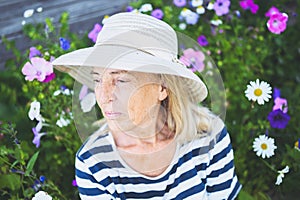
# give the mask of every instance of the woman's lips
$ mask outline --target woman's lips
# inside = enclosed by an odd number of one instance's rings
[[[111,119],[113,119],[118,117],[122,114],[120,112],[106,111],[105,114],[106,118]]]

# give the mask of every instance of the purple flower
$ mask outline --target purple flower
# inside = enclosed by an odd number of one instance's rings
[[[273,106],[273,110],[275,110],[279,109],[283,111],[285,113],[287,113],[288,109],[287,100],[283,98],[277,97],[274,101],[275,105]]]
[[[198,44],[202,46],[207,46],[209,44],[205,36],[204,35],[200,35],[197,39]]]
[[[34,57],[38,57],[42,56],[41,52],[37,49],[35,48],[37,47],[30,47],[29,58],[30,59]]]
[[[245,10],[250,9],[250,11],[254,14],[258,11],[259,7],[257,4],[255,4],[253,0],[242,0],[244,1],[240,1],[239,3],[241,7]]]
[[[200,51],[195,51],[195,50],[191,48],[187,48],[189,49],[184,50],[182,55],[179,60],[187,66],[190,67],[190,68],[193,72],[198,71],[200,72],[203,71],[204,67],[204,63],[205,55]]]
[[[163,11],[160,9],[156,9],[152,11],[151,14],[152,16],[158,19],[162,19],[164,15]]]
[[[126,9],[127,12],[130,12],[134,10],[135,9],[131,6],[127,6]]]
[[[62,37],[59,38],[60,42],[60,45],[63,50],[68,50],[70,48],[70,44],[69,40],[66,39]]]
[[[280,97],[280,89],[276,88],[274,88],[273,97],[273,99],[277,99],[275,98]]]
[[[31,58],[30,62],[25,63],[25,64],[22,69],[22,72],[25,77],[26,75],[25,80],[32,81],[35,79],[36,79],[41,82],[43,82],[47,76],[53,73],[53,67],[51,63],[47,61],[44,58],[34,57],[32,58]]]
[[[186,0],[173,0],[174,5],[178,7],[182,7],[186,5]]]
[[[290,116],[286,113],[279,109],[275,110],[274,110],[269,113],[267,119],[269,120],[271,127],[279,129],[284,129],[287,125],[290,119]]]
[[[100,24],[96,23],[94,26],[93,30],[89,32],[88,37],[90,39],[95,43],[96,43],[97,37],[99,33],[102,29],[102,26]]]
[[[215,11],[217,16],[221,16],[226,14],[229,13],[230,0],[216,0],[214,4],[214,7],[213,7]]]
[[[34,139],[32,141],[34,145],[35,143],[36,147],[37,149],[40,145],[40,140],[42,136],[46,135],[46,132],[40,133],[39,134],[40,129],[39,131],[35,126],[34,128],[33,126],[32,131],[34,134]]]
[[[72,182],[72,184],[75,188],[76,187],[78,186],[76,181],[75,178]]]
[[[265,13],[266,18],[267,17],[272,17],[270,16],[276,13],[280,13],[280,11],[278,10],[279,9],[273,6],[268,10],[269,11]]]
[[[270,18],[267,23],[267,28],[268,26],[269,31],[275,34],[279,34],[283,32],[286,28],[286,24],[288,20],[288,15],[285,13],[275,13],[270,16]]]

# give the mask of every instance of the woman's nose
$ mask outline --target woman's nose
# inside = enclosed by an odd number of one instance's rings
[[[115,100],[115,96],[114,94],[115,90],[115,86],[113,82],[109,81],[106,81],[101,84],[100,101],[102,103],[108,103],[114,100]]]

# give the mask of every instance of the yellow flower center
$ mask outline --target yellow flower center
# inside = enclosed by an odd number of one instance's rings
[[[264,150],[268,149],[267,148],[267,144],[266,143],[262,143],[264,144],[261,144],[261,148]]]
[[[254,90],[254,94],[257,96],[261,96],[262,94],[262,90],[258,88]]]

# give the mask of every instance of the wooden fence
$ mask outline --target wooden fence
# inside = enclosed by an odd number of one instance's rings
[[[22,23],[30,23],[43,22],[48,17],[53,19],[54,24],[58,23],[61,13],[65,11],[69,13],[69,22],[71,31],[76,32],[79,34],[91,30],[96,22],[100,23],[104,15],[110,15],[125,10],[130,0],[0,0],[0,70],[4,68],[5,61],[9,58],[13,58],[13,54],[11,52],[7,51],[1,39],[3,35],[10,40],[14,40],[17,48],[23,52],[25,52],[31,45],[29,39],[22,34]],[[28,18],[23,17],[24,11],[33,9],[35,14]]]

